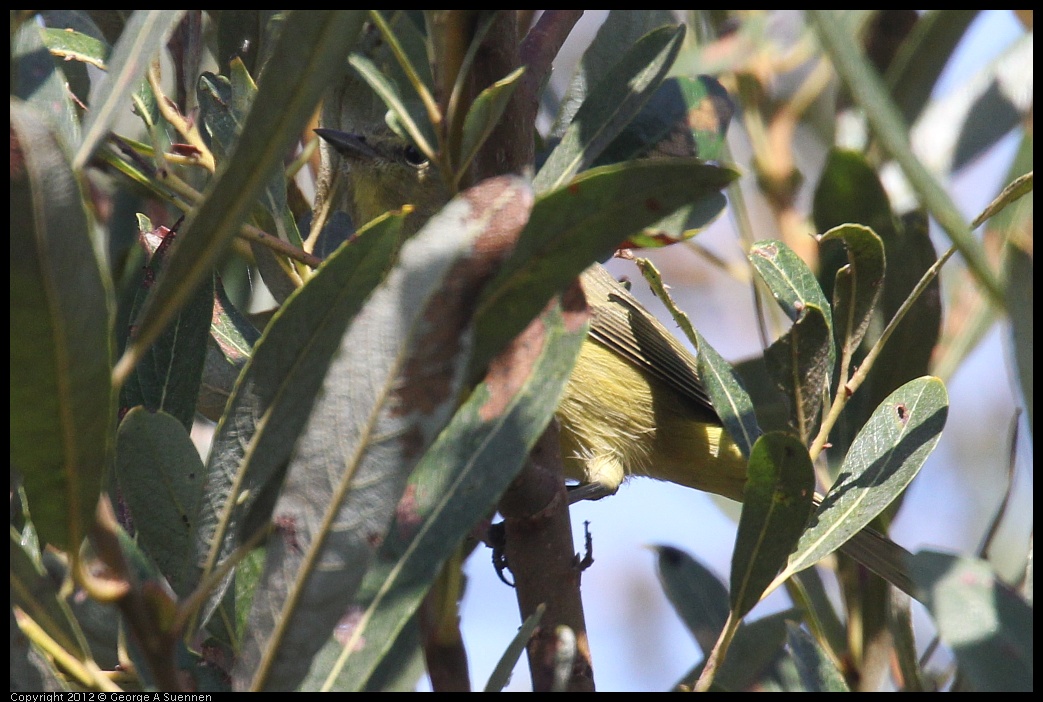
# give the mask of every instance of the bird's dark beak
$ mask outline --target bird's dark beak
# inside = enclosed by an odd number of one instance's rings
[[[379,158],[379,153],[367,142],[365,137],[336,130],[320,128],[314,130],[317,135],[331,145],[341,156],[351,159],[372,159]]]

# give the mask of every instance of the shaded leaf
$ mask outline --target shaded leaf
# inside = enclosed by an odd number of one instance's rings
[[[243,651],[232,673],[236,688],[295,689],[304,679],[313,658],[348,610],[366,570],[384,540],[409,475],[456,408],[470,349],[470,316],[477,292],[491,268],[489,245],[500,243],[506,234],[518,234],[533,202],[528,185],[516,177],[489,179],[457,197],[402,246],[398,261],[336,342],[310,412],[295,441],[283,484],[274,505],[274,532],[267,542],[264,570],[254,595]],[[254,355],[255,362],[264,344],[263,339]]]
[[[657,573],[665,594],[684,624],[693,635],[705,655],[709,654],[723,629],[729,615],[729,600],[727,587],[715,574],[687,553],[673,547],[659,545],[652,547],[656,555]]]
[[[814,564],[837,549],[890,505],[908,486],[938,442],[947,417],[948,400],[944,385],[937,378],[925,377],[910,382],[898,389],[881,404],[851,445],[836,482],[827,494],[808,529],[803,534],[783,574],[790,575]]]
[[[631,123],[627,125],[596,160],[595,166],[642,157],[662,158],[695,156],[706,161],[717,160],[721,154],[727,130],[735,108],[726,90],[717,80],[710,76],[701,75],[696,77],[674,76],[664,81]]]
[[[847,250],[848,264],[837,270],[833,309],[837,316],[836,334],[850,358],[855,352],[863,339],[881,295],[886,265],[883,243],[873,230],[863,226],[849,224],[832,228],[821,237],[821,241],[842,240]]]
[[[123,419],[117,433],[115,470],[122,496],[130,510],[140,545],[154,561],[175,592],[181,596],[189,595],[188,581],[191,552],[190,532],[198,514],[204,475],[203,463],[186,429],[177,418],[163,412],[152,412],[136,406]]]
[[[120,406],[124,411],[139,404],[154,412],[162,410],[180,421],[186,431],[190,431],[194,421],[213,309],[213,283],[212,278],[199,287],[145,354],[121,389]],[[142,283],[137,292],[132,314],[144,306],[156,277],[162,271],[170,244],[176,239],[176,233],[164,227],[152,228],[147,218],[140,216],[139,242],[149,257]],[[129,339],[133,340],[136,330],[132,327]]]
[[[32,21],[23,24],[12,38],[11,49],[11,94],[20,98],[33,105],[43,114],[48,115],[54,124],[58,135],[66,149],[73,149],[80,139],[80,125],[77,113],[66,87],[66,80],[55,64],[43,41],[40,28]]]
[[[305,422],[344,331],[385,274],[401,244],[403,215],[378,219],[323,264],[306,284],[278,311],[259,340],[217,428],[206,468],[206,482],[200,519],[193,533],[197,564],[206,576],[249,535],[244,519],[261,497],[270,495],[272,482],[278,480],[290,457],[294,443]],[[268,521],[268,515],[261,515],[262,524]]]
[[[922,592],[921,598],[930,611],[943,641],[951,647],[956,657],[960,671],[975,690],[983,692],[1029,692],[1033,690],[1034,667],[1033,648],[1033,608],[1000,580],[987,562],[949,554],[921,551],[914,556],[911,563],[912,575]]]
[[[811,512],[815,478],[810,456],[801,440],[790,434],[770,432],[758,437],[749,458],[747,477],[743,493],[743,504],[732,561],[730,581],[730,605],[734,617],[743,617],[758,603],[762,594],[782,567],[804,529]]]
[[[803,628],[792,622],[787,622],[787,645],[796,664],[804,689],[810,692],[846,692],[850,690],[842,674],[817,643]]]
[[[586,333],[555,310],[543,315],[539,327],[543,338],[528,333],[524,341],[533,348],[532,368],[523,376],[521,368],[511,368],[517,387],[500,387],[486,383],[477,387],[415,469],[396,512],[394,524],[362,586],[350,636],[339,634],[318,657],[312,670],[313,684],[305,683],[305,689],[357,690],[365,685],[403,627],[415,613],[436,574],[476,523],[493,510],[552,416]]]
[[[828,386],[833,370],[829,353],[833,347],[831,335],[824,314],[819,308],[809,305],[802,309],[798,318],[787,333],[778,339],[765,351],[764,358],[767,369],[776,385],[789,400],[789,424],[804,441],[808,441],[818,424],[824,393]]]
[[[637,114],[656,90],[676,56],[684,34],[683,26],[659,28],[644,36],[629,49],[604,79],[598,82],[579,108],[558,144],[547,158],[533,182],[536,192],[541,193],[556,189],[571,181],[576,174],[590,166],[599,155]]]
[[[464,172],[481,146],[493,131],[500,119],[524,71],[524,66],[519,68],[479,93],[465,117],[461,139],[460,154],[456,165],[458,172]]]
[[[472,374],[477,375],[499,348],[518,333],[548,301],[594,262],[607,258],[630,233],[687,203],[703,202],[716,213],[726,204],[719,190],[738,176],[734,171],[697,162],[694,158],[665,161],[632,162],[593,169],[579,176],[567,186],[539,197],[512,256],[483,292],[476,315],[477,343]]]
[[[10,217],[10,347],[11,467],[20,473],[35,526],[42,540],[67,551],[78,549],[94,515],[109,460],[114,413],[114,395],[110,379],[111,355],[112,294],[102,261],[91,240],[91,222],[84,195],[56,135],[48,129],[49,120],[20,100],[12,98],[10,109],[11,178]]]
[[[669,10],[611,10],[585,51],[566,90],[551,133],[554,137],[560,137],[573,121],[577,111],[587,98],[593,87],[610,75],[620,57],[633,47],[644,35],[665,25],[676,25],[677,19]]]

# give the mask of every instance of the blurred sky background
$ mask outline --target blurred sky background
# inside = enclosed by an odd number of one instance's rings
[[[572,520],[577,551],[583,543],[583,521],[589,521],[593,536],[595,564],[583,574],[582,591],[598,691],[667,691],[702,655],[661,591],[650,544],[672,545],[687,551],[726,581],[739,505],[681,487],[640,478],[624,485],[614,497],[573,507]],[[924,548],[974,553],[1006,490],[1010,438],[1018,401],[1012,375],[1008,325],[996,325],[947,382],[951,405],[947,427],[939,445],[912,486],[891,533],[894,539],[912,551]],[[651,256],[673,288],[677,301],[712,345],[729,360],[737,361],[761,352],[748,284],[730,278],[681,246]],[[470,581],[463,604],[462,622],[474,689],[481,690],[519,623],[514,592],[496,579],[487,549],[479,548],[465,567]],[[946,96],[1025,33],[1011,11],[983,11],[975,21],[938,85],[934,97]],[[969,222],[1001,189],[1019,139],[1012,134],[962,172],[948,188]],[[1024,437],[1021,441],[1013,504],[1000,539],[1015,547],[1005,557],[1013,570],[1023,561],[1032,525],[1031,452]],[[728,260],[741,261],[742,256],[728,212],[698,238],[700,243]],[[588,11],[563,54],[562,62],[574,61],[606,14],[602,11]],[[728,137],[747,186],[753,186],[748,151],[734,119]],[[614,261],[611,271],[634,279],[634,292],[658,315],[663,307],[649,295],[632,264]],[[789,601],[778,591],[749,615],[753,620],[785,607]],[[530,690],[524,655],[508,689]],[[553,79],[560,92],[571,76],[572,65],[560,65]],[[817,173],[825,154],[810,154],[811,164],[797,164],[807,173]],[[944,237],[934,236],[939,253],[949,246]],[[802,189],[804,201],[810,200],[813,180]],[[696,287],[681,288],[680,278],[696,282]]]

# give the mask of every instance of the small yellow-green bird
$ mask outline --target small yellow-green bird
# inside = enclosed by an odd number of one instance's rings
[[[643,475],[742,501],[747,461],[722,426],[700,380],[695,358],[672,334],[599,264],[583,272],[581,280],[591,313],[590,329],[557,410],[566,476],[582,483],[576,495],[595,498],[614,493],[629,475]],[[344,202],[337,202],[358,226],[408,203],[414,206],[415,227],[423,223],[448,201],[448,193],[440,175],[419,150],[387,129],[363,135],[319,128],[316,132],[340,155],[348,182]],[[895,582],[888,554],[880,564],[880,549],[890,543],[878,535],[862,532],[844,548],[858,560]]]

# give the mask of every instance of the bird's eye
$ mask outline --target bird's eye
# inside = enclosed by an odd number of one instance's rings
[[[419,167],[423,165],[427,162],[426,158],[417,148],[410,144],[405,147],[403,151],[403,155],[406,162],[413,167]]]

